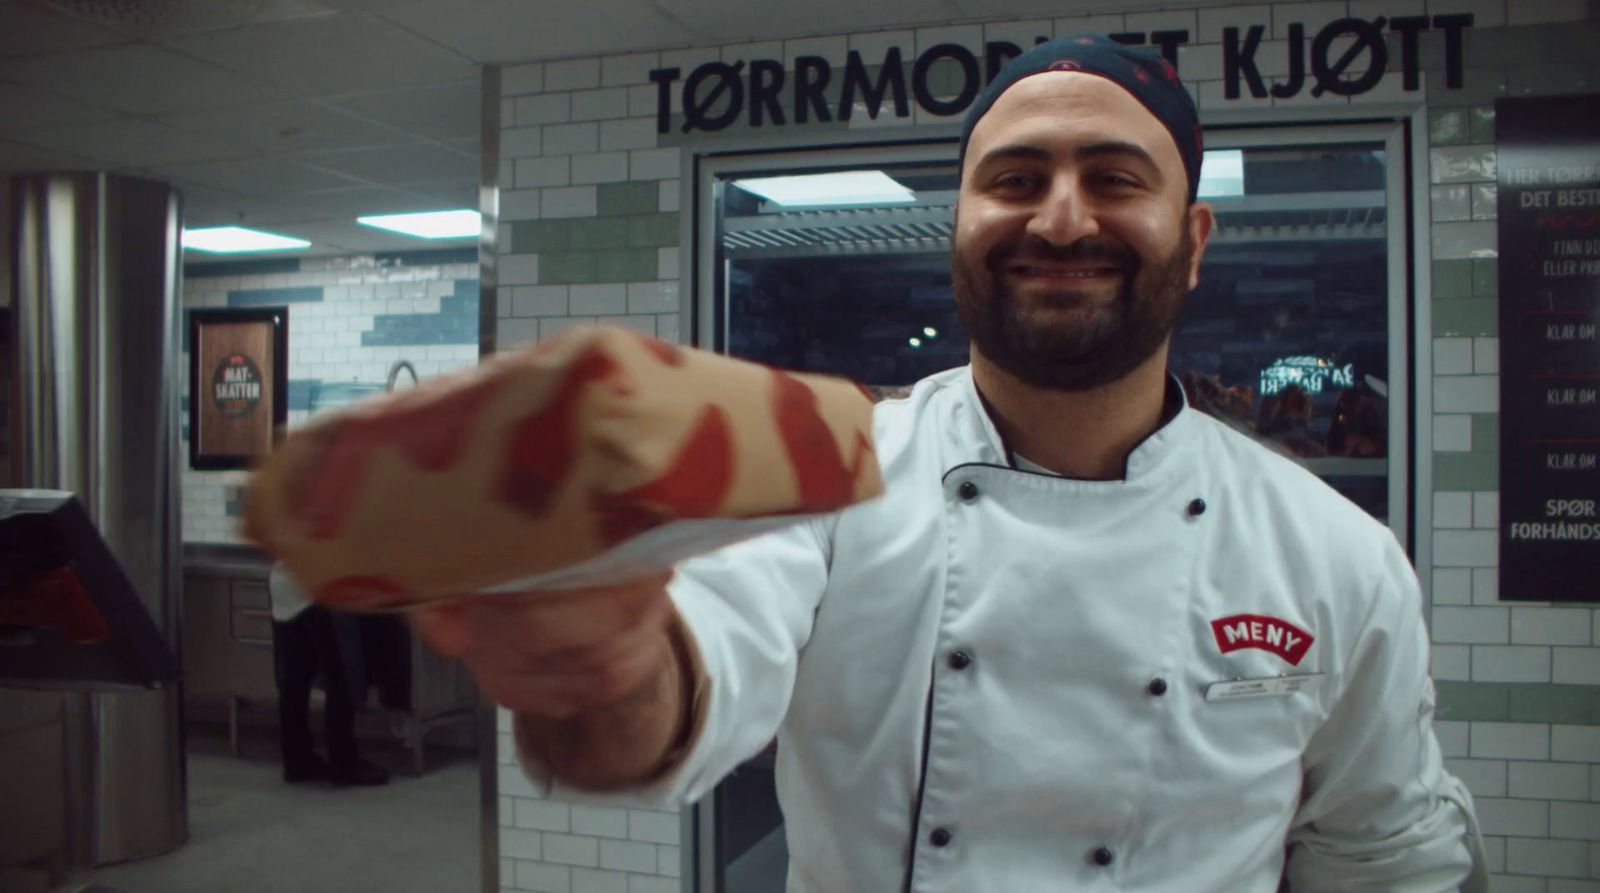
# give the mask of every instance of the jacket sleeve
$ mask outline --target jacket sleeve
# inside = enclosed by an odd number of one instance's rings
[[[616,793],[587,792],[561,784],[518,743],[519,760],[535,794],[578,803],[676,809],[709,793],[723,778],[766,746],[775,736],[790,703],[801,650],[808,639],[827,582],[832,532],[837,515],[823,515],[681,563],[667,590],[688,632],[699,682],[692,711],[693,735],[668,773],[642,788]]]
[[[1383,572],[1344,668],[1344,686],[1328,718],[1312,739],[1305,754],[1301,804],[1290,828],[1287,876],[1291,893],[1375,891],[1418,893],[1483,889],[1484,867],[1471,798],[1461,783],[1445,771],[1432,725],[1436,700],[1427,665],[1430,651],[1421,613],[1422,599],[1415,575],[1397,543],[1386,542]]]

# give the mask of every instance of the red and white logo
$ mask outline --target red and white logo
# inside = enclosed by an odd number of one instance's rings
[[[1274,653],[1293,665],[1298,665],[1314,641],[1314,636],[1309,632],[1284,620],[1264,615],[1238,614],[1211,621],[1212,630],[1221,652],[1225,654],[1241,649],[1254,648]]]

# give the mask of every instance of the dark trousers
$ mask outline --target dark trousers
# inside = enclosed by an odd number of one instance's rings
[[[335,768],[352,767],[358,759],[354,733],[354,708],[332,616],[326,609],[314,605],[304,609],[288,622],[273,622],[274,663],[278,693],[280,737],[285,768],[304,769],[314,760],[309,714],[311,690],[319,672],[323,675],[326,697],[324,716],[328,761]]]

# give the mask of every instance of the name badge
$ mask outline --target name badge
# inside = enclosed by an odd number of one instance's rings
[[[1206,701],[1214,701],[1290,695],[1300,692],[1315,692],[1326,674],[1296,675],[1234,680],[1210,684],[1206,690]]]

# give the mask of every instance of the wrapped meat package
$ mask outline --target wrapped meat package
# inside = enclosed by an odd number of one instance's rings
[[[405,391],[373,399],[315,419],[288,436],[252,477],[247,496],[245,535],[279,558],[316,601],[337,608],[377,610],[411,607],[467,593],[568,588],[611,584],[665,570],[677,561],[818,513],[841,509],[879,494],[884,486],[871,442],[871,399],[850,381],[784,371],[655,340],[624,329],[587,328]]]

